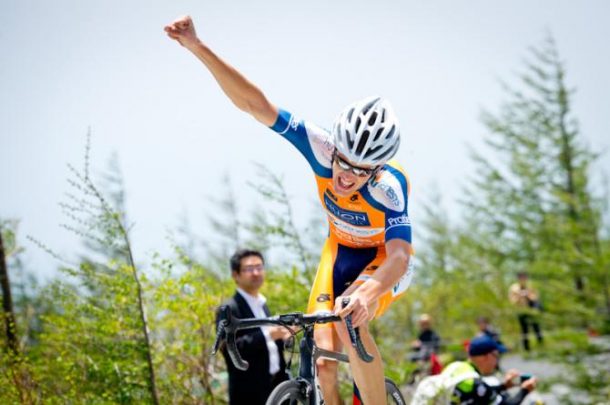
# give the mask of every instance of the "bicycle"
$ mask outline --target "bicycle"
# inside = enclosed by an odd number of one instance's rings
[[[226,341],[228,354],[235,367],[241,370],[247,370],[248,363],[242,359],[236,346],[235,335],[236,330],[272,325],[298,328],[296,332],[291,330],[294,336],[300,332],[304,333],[300,343],[300,357],[299,372],[297,377],[280,383],[271,393],[265,404],[270,405],[296,404],[313,405],[324,405],[315,365],[318,358],[324,358],[341,362],[349,362],[348,356],[342,353],[323,349],[317,346],[314,339],[314,325],[318,324],[341,321],[341,317],[327,313],[317,314],[289,313],[266,318],[254,318],[240,319],[232,317],[229,306],[221,309],[222,316],[218,328],[217,335],[212,354],[217,352],[222,342]],[[361,341],[358,328],[353,328],[350,315],[345,320],[352,344],[363,361],[371,362],[374,358],[367,353]],[[397,385],[386,377],[385,382],[388,403],[398,405],[405,405],[406,403]]]

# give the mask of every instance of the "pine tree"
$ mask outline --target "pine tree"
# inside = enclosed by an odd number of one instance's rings
[[[600,243],[599,198],[593,193],[591,183],[591,165],[596,157],[581,140],[578,124],[571,109],[573,91],[567,88],[564,64],[560,58],[553,40],[549,38],[540,48],[532,48],[524,72],[519,76],[520,82],[516,87],[504,85],[509,99],[497,113],[483,112],[482,120],[489,132],[487,139],[488,153],[474,152],[473,157],[477,165],[476,174],[466,189],[463,200],[467,208],[467,223],[478,225],[470,237],[480,254],[488,263],[505,277],[513,277],[516,271],[527,270],[536,278],[544,279],[550,305],[558,314],[569,310],[581,319],[591,317],[602,288],[599,277],[602,260]]]

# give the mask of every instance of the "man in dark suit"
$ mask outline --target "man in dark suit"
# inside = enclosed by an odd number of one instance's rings
[[[283,356],[283,340],[289,337],[290,333],[287,329],[277,326],[267,327],[238,331],[236,335],[237,347],[241,355],[249,364],[249,368],[245,371],[236,369],[229,357],[225,347],[222,351],[227,367],[229,378],[229,399],[230,405],[264,405],[267,398],[275,386],[288,378],[285,368],[285,362]],[[270,315],[265,298],[259,291],[264,281],[264,258],[260,252],[252,250],[238,250],[230,259],[233,280],[236,282],[237,290],[234,296],[226,301],[222,305],[230,306],[233,315],[238,318],[262,318]]]

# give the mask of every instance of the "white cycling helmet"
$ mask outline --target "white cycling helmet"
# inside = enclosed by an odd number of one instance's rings
[[[375,166],[382,165],[393,157],[397,151],[400,143],[400,134],[398,121],[389,102],[380,97],[374,96],[354,103],[345,108],[335,121],[332,130],[336,149],[352,163]]]

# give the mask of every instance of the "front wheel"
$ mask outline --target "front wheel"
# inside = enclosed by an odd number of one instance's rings
[[[307,405],[308,401],[305,395],[305,390],[302,383],[295,380],[289,380],[281,383],[273,390],[266,402],[266,405],[293,405],[300,404]]]
[[[399,389],[396,384],[392,381],[386,378],[385,381],[386,393],[387,403],[390,404],[401,405],[405,405],[406,403]]]

